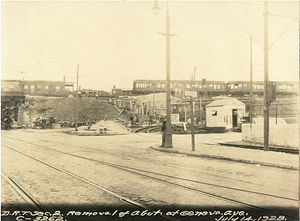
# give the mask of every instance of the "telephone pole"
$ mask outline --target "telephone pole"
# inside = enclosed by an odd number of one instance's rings
[[[78,101],[79,85],[79,63],[77,63],[77,84],[76,99],[76,110],[75,125],[75,131],[78,131],[78,127],[77,129],[78,125]]]
[[[269,50],[268,41],[268,13],[269,15],[268,8],[268,3],[266,0],[264,3],[264,98],[264,106],[263,110],[264,120],[264,151],[269,151],[269,110],[268,93],[268,89],[267,91],[268,85],[268,48]]]
[[[249,119],[251,124],[252,124],[253,112],[253,100],[252,102],[253,96],[253,87],[252,83],[253,85],[252,79],[253,71],[252,54],[252,38],[254,37],[250,36],[250,102]]]

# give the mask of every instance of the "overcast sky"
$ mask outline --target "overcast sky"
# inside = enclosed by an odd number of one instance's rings
[[[1,1],[1,79],[47,80],[63,80],[64,75],[69,82],[76,82],[77,62],[80,66],[79,73],[79,84],[83,88],[88,89],[111,90],[114,84],[117,88],[132,88],[133,79],[158,79],[162,80],[166,78],[166,37],[157,33],[165,32],[167,3],[162,1],[157,2],[161,9],[158,15],[154,15],[152,9],[155,1],[117,1],[113,2],[95,1],[84,2],[60,1],[53,2],[39,1]],[[179,35],[171,38],[171,80],[189,80],[196,65],[196,81],[205,78],[209,80],[250,80],[250,35],[253,35],[253,80],[263,80],[263,73],[264,5],[263,1],[180,1],[170,1],[168,5],[171,25],[170,33]],[[269,76],[270,80],[283,81],[295,81],[299,79],[299,19],[274,16],[269,16],[269,47]],[[299,13],[299,1],[271,2],[269,4],[269,13],[287,16],[298,17]]]

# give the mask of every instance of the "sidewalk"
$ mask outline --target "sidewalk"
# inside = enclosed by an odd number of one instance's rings
[[[269,166],[287,169],[299,170],[299,155],[279,152],[258,150],[252,149],[248,149],[230,146],[223,146],[215,144],[214,145],[202,144],[195,144],[195,151],[192,151],[191,144],[180,143],[176,143],[173,148],[169,148],[159,147],[159,145],[154,145],[149,147],[155,150],[165,152],[183,154],[195,157],[202,157],[222,160],[226,160],[244,163],[246,163],[264,166]]]

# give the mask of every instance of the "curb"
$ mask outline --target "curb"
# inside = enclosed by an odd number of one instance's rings
[[[294,166],[272,163],[265,162],[252,160],[242,159],[227,157],[222,156],[205,154],[197,153],[192,153],[181,151],[174,150],[170,149],[157,148],[157,147],[150,146],[150,148],[157,151],[164,152],[180,154],[184,154],[188,156],[198,157],[209,158],[214,159],[231,161],[244,163],[253,164],[259,164],[259,165],[275,167],[285,169],[299,170],[299,168]]]

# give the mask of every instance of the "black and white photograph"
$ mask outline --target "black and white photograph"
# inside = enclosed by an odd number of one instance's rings
[[[299,221],[299,1],[207,1],[201,0],[187,1],[141,1],[118,0],[114,1],[1,1],[1,220],[8,221],[222,221]]]

